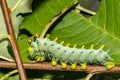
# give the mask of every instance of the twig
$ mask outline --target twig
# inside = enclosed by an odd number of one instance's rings
[[[89,73],[86,77],[85,80],[90,80],[90,78],[96,74],[102,73],[100,72],[93,72]]]
[[[79,3],[76,7],[76,9],[87,13],[93,15],[97,14],[96,13],[87,9],[83,8],[85,7],[80,6],[80,5]]]
[[[10,41],[11,36],[10,38],[10,35],[6,34],[0,34],[0,38],[8,38]]]
[[[9,10],[7,5],[6,0],[0,0],[0,1],[2,8],[3,13],[5,20],[6,25],[8,34],[9,35],[11,36],[10,42],[12,49],[12,50],[14,54],[15,59],[19,73],[21,80],[26,80],[26,76],[22,63],[19,52],[17,44],[15,37],[14,31],[13,28],[11,19]]]
[[[90,73],[86,76],[85,80],[90,80],[90,78],[95,74]]]
[[[11,12],[14,12],[16,9],[20,4],[23,0],[19,0],[16,4],[11,10]]]
[[[110,70],[108,70],[103,66],[91,65],[93,66],[88,65],[86,70],[81,70],[79,65],[78,64],[75,70],[72,70],[70,64],[69,66],[68,64],[66,69],[62,69],[61,65],[59,64],[56,65],[58,66],[52,66],[50,62],[37,63],[35,62],[24,62],[23,65],[25,69],[29,69],[44,70],[49,70],[64,71],[80,71],[84,72],[82,71],[89,73],[99,73],[97,72],[104,73],[108,73],[115,72],[113,73],[118,72],[120,72],[120,66],[116,66]],[[15,62],[1,61],[0,62],[0,67],[3,68],[17,68]]]
[[[18,70],[14,70],[10,72],[1,77],[0,80],[7,80],[5,79],[11,75],[16,74],[14,73],[18,73]]]

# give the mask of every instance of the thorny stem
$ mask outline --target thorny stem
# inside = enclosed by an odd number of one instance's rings
[[[12,49],[12,50],[14,54],[14,56],[17,66],[21,80],[26,80],[26,76],[22,63],[19,52],[16,40],[13,28],[11,19],[9,10],[7,5],[6,0],[0,0],[1,5],[3,13],[5,20],[6,25],[8,34],[9,35],[11,36],[10,42]]]

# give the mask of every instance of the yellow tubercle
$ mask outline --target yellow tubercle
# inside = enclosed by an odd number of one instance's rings
[[[66,46],[69,47],[70,45],[70,43],[67,43]]]
[[[36,61],[40,61],[40,57],[38,57],[37,56]]]
[[[81,67],[84,71],[87,67],[87,64],[86,63],[82,63],[81,66]]]
[[[32,41],[33,40],[29,39],[27,40],[30,45],[32,42]]]
[[[67,64],[63,62],[62,63],[61,62],[62,68],[66,68],[67,66]]]
[[[29,54],[31,57],[33,54],[33,48],[31,47],[28,48]]]
[[[86,46],[84,45],[83,44],[81,48],[84,48]]]
[[[110,69],[114,67],[115,65],[115,63],[113,62],[108,62],[108,65],[105,67],[108,69]]]
[[[92,44],[90,48],[93,49],[94,45]]]
[[[57,37],[53,40],[55,42],[59,39]]]
[[[76,68],[76,64],[74,62],[72,65],[71,63],[71,68],[74,69]]]
[[[102,45],[101,44],[100,49],[102,49],[106,46]]]
[[[57,61],[53,60],[51,61],[53,62],[51,62],[53,66],[56,66],[57,65]]]
[[[39,33],[36,33],[35,36],[35,38],[39,38],[40,37]]]
[[[64,41],[63,41],[59,44],[63,45]]]
[[[74,44],[73,48],[76,48],[77,44]]]
[[[50,35],[51,34],[47,34],[45,38],[48,39]]]
[[[37,56],[34,58],[37,59],[39,57]]]
[[[45,61],[45,57],[41,57],[40,61],[42,62]]]

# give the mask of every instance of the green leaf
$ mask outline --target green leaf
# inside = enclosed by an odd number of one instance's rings
[[[27,39],[21,39],[23,40],[18,40],[18,44],[21,55],[21,59],[25,62],[32,61],[28,58],[28,54],[27,50],[29,46],[28,41],[27,43]]]
[[[34,1],[33,8],[33,10],[34,10],[32,14],[26,17],[21,26],[23,28],[27,30],[32,34],[35,34],[37,32],[41,33],[46,25],[47,25],[48,21],[49,23],[50,21],[53,17],[58,15],[61,14],[61,11],[66,8],[66,9],[71,7],[72,6],[73,6],[76,1],[77,0],[68,0],[70,1],[66,0],[45,0],[41,1],[38,0]]]
[[[14,0],[16,1],[11,0],[7,0],[7,3],[11,11],[12,11],[11,14],[13,25],[16,36],[17,37],[19,29],[19,24],[22,22],[23,18],[20,14],[19,16],[19,14],[29,13],[32,12],[31,7],[32,0]],[[12,57],[10,53],[12,53],[10,49],[9,47],[8,49],[8,40],[5,39],[5,40],[2,38],[0,38],[0,48],[1,46],[0,51],[1,51],[0,58],[10,61],[13,61],[13,55]],[[0,22],[1,20],[0,29],[0,34],[7,34],[6,27],[2,13],[1,8],[0,9]]]
[[[12,56],[9,54],[7,46],[8,46],[8,40],[6,39],[4,39],[0,37],[0,58],[11,61],[13,60]],[[6,34],[7,32],[5,24],[3,15],[2,14],[1,15],[2,11],[0,7],[0,23],[1,21],[0,28],[0,34]]]
[[[19,23],[20,25],[23,20],[25,18],[20,15],[19,14],[31,13],[32,11],[31,7],[32,9],[31,4],[33,0],[18,0],[12,1],[14,0],[10,1],[12,0],[7,0],[8,6],[9,6],[11,10],[11,14],[14,28],[15,34],[16,32],[16,37],[17,37],[19,30],[18,32],[19,28]]]

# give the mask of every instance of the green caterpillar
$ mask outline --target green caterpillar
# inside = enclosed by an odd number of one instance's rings
[[[109,49],[108,51],[104,51],[103,49],[104,45],[103,45],[98,49],[93,49],[93,45],[92,44],[90,49],[85,49],[83,45],[82,48],[76,48],[76,45],[73,46],[73,48],[70,48],[68,43],[66,46],[61,45],[65,42],[63,41],[59,44],[55,41],[57,41],[57,38],[56,38],[52,41],[48,39],[49,35],[48,35],[44,38],[37,36],[36,35],[36,40],[32,42],[33,41],[29,40],[30,44],[30,47],[28,49],[29,55],[32,60],[40,61],[41,62],[45,60],[47,58],[49,58],[54,66],[57,65],[58,61],[62,66],[62,68],[66,68],[67,66],[67,64],[71,64],[71,68],[74,69],[75,69],[77,64],[80,64],[81,65],[81,69],[85,69],[87,68],[87,64],[99,64],[103,65],[108,69],[110,69],[114,67],[115,65],[115,63],[114,63],[112,58],[108,55]]]

